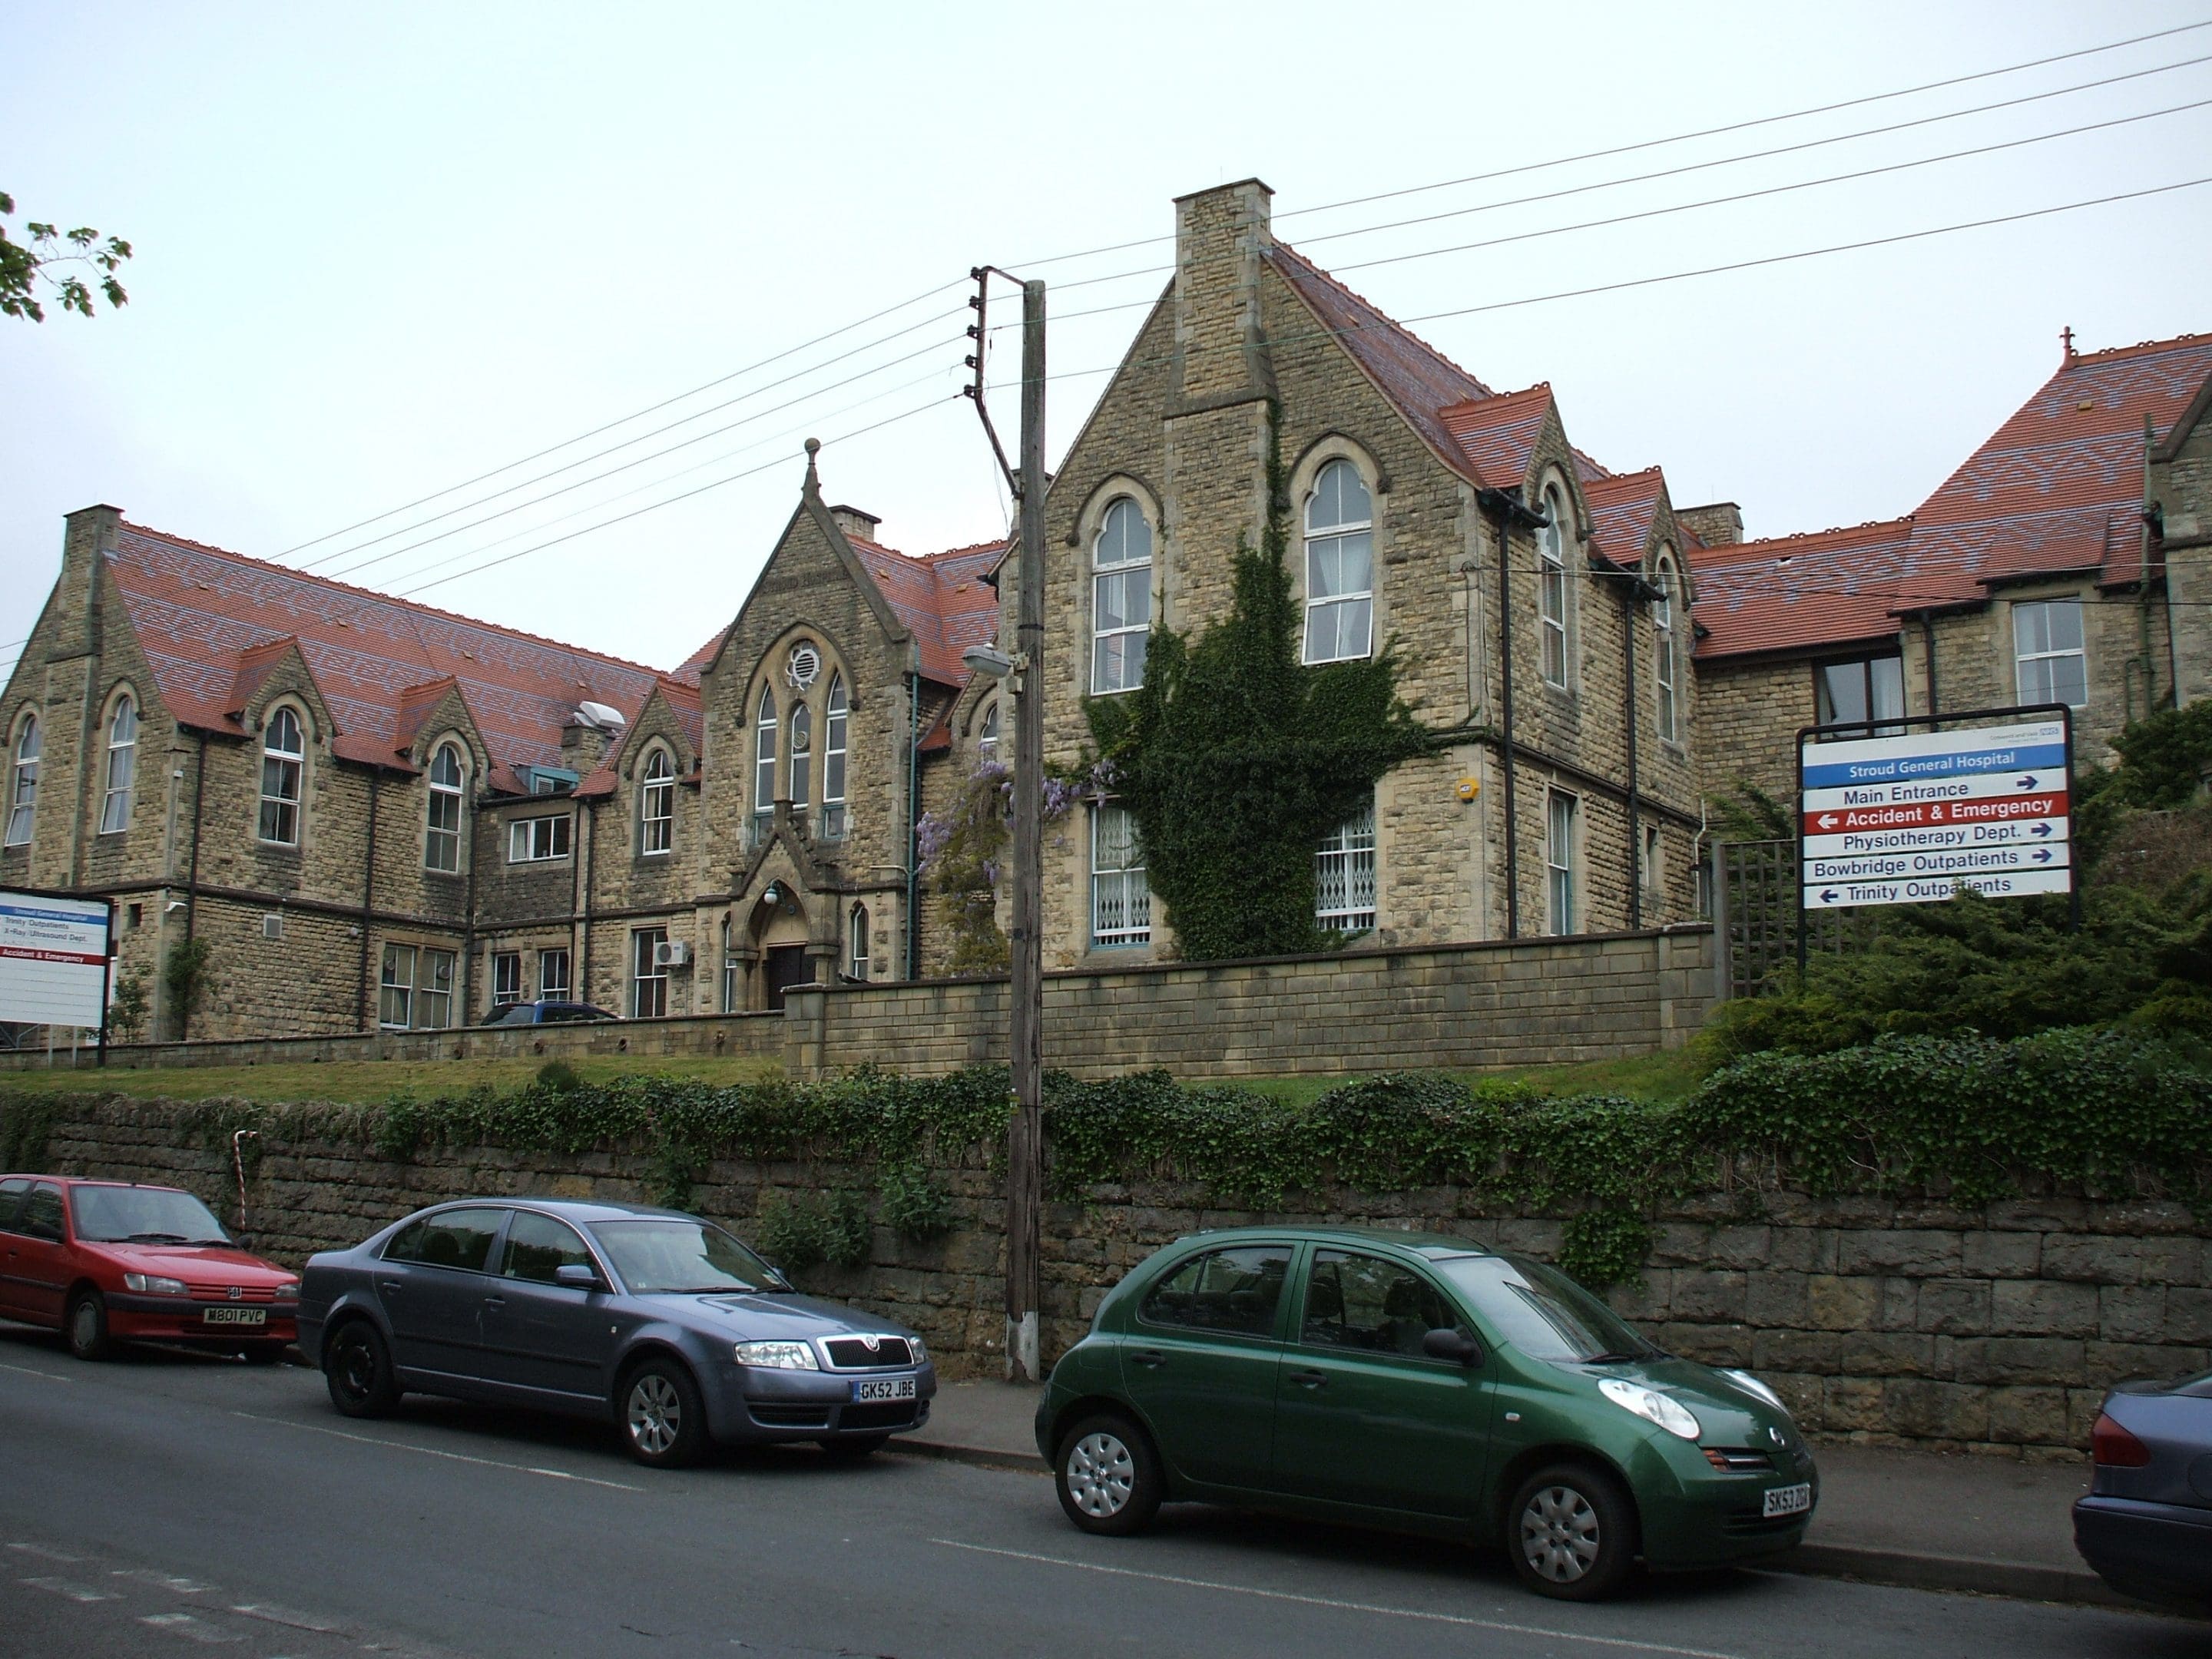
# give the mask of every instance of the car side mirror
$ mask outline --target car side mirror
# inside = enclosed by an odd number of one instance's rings
[[[1474,1337],[1458,1329],[1440,1328],[1430,1330],[1423,1339],[1422,1350],[1427,1357],[1468,1366],[1479,1364],[1484,1355],[1481,1346]]]
[[[562,1286],[588,1291],[605,1289],[605,1282],[592,1267],[578,1264],[562,1264],[556,1267],[554,1282]]]

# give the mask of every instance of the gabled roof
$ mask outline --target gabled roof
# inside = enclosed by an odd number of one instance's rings
[[[969,647],[994,641],[998,626],[998,592],[985,580],[1005,557],[1010,544],[1001,539],[915,557],[848,533],[848,542],[899,621],[915,638],[924,676],[952,687],[964,686],[972,675],[961,659]]]
[[[1538,438],[1553,408],[1553,393],[1547,382],[1524,390],[1459,403],[1438,412],[1464,461],[1461,470],[1478,483],[1506,489],[1518,488],[1526,479]]]
[[[1698,654],[1706,657],[1840,645],[1895,632],[1899,618],[1917,611],[1982,605],[2001,584],[2045,576],[2089,575],[2103,586],[2125,586],[2146,577],[2141,521],[2147,446],[2164,440],[2212,380],[2212,337],[2190,336],[2066,358],[2051,379],[1907,519],[1817,534],[1713,548],[1693,556],[1699,594],[1697,617],[1710,631]],[[1753,587],[1768,590],[1763,600],[1747,597]]]
[[[1640,571],[1657,521],[1659,507],[1666,493],[1662,469],[1653,466],[1639,471],[1586,481],[1583,490],[1591,519],[1592,539],[1597,552],[1617,568]]]
[[[349,759],[398,767],[416,733],[406,727],[408,709],[419,720],[448,684],[459,690],[493,757],[495,785],[516,787],[510,768],[524,765],[562,766],[561,729],[583,699],[609,704],[633,720],[659,676],[641,665],[411,603],[125,523],[106,566],[167,708],[179,722],[242,735],[235,715],[284,653],[295,644],[336,727],[333,751]]]

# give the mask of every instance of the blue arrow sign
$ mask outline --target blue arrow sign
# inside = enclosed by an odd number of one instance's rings
[[[2051,825],[2047,822],[2039,822],[2030,829],[2029,834],[2039,837],[2046,837],[2052,833]]]

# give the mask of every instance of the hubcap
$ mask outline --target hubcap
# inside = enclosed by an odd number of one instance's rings
[[[1593,1567],[1600,1553],[1601,1540],[1597,1514],[1585,1497],[1572,1488],[1555,1485],[1537,1491],[1520,1516],[1521,1545],[1525,1560],[1537,1575],[1553,1583],[1569,1583],[1579,1579]]]
[[[635,1382],[628,1398],[627,1419],[629,1434],[636,1445],[649,1455],[661,1455],[676,1442],[682,1426],[681,1401],[672,1382],[658,1374],[647,1374]]]
[[[90,1348],[98,1339],[99,1323],[97,1310],[90,1301],[78,1303],[75,1314],[73,1336],[81,1348]]]
[[[1066,1488],[1078,1510],[1095,1518],[1108,1518],[1118,1513],[1129,1503],[1133,1492],[1135,1471],[1133,1455],[1125,1443],[1110,1432],[1097,1431],[1083,1437],[1071,1449],[1065,1474]]]
[[[374,1355],[364,1340],[356,1337],[346,1344],[341,1352],[340,1369],[341,1386],[349,1397],[357,1400],[366,1398],[373,1389],[374,1379]]]

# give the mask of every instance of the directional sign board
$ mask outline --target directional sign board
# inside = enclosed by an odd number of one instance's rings
[[[90,901],[0,890],[0,1020],[25,1024],[94,1028],[104,1024],[111,908],[106,900]]]
[[[1801,737],[1801,875],[1803,908],[1808,911],[1940,901],[1966,887],[1993,896],[2069,892],[2072,882],[2068,725],[2056,718],[2027,723],[1822,742],[1809,733]]]

